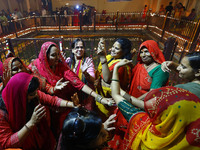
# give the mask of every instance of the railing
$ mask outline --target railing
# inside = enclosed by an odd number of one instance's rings
[[[116,31],[121,30],[148,30],[152,33],[158,37],[158,41],[164,42],[170,37],[175,37],[176,39],[177,45],[173,52],[173,56],[179,61],[184,55],[186,53],[190,51],[199,51],[199,39],[198,35],[200,27],[198,22],[189,21],[177,19],[165,16],[158,16],[147,13],[147,15],[144,19],[142,12],[117,12],[105,14],[99,14],[94,12],[90,18],[85,18],[85,16],[80,13],[79,15],[68,15],[66,16],[58,14],[56,15],[51,15],[43,17],[39,16],[34,16],[21,19],[14,21],[15,20],[9,21],[10,32],[14,33],[9,35],[5,38],[15,38],[21,37],[26,34],[31,32],[50,31],[59,31],[78,30],[81,32],[84,30],[93,30],[94,32],[97,30],[112,30]],[[5,43],[3,38],[0,46],[0,50],[1,54],[5,54]]]

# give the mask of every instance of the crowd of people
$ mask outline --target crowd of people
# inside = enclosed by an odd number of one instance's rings
[[[165,8],[164,5],[161,5],[159,11],[159,15],[164,15],[168,13],[168,17],[169,16],[176,18],[181,19],[192,21],[194,21],[196,19],[197,15],[195,9],[193,8],[189,14],[188,16],[186,12],[187,12],[187,11],[186,7],[181,3],[176,3],[173,7],[173,2],[169,2],[169,6],[168,4]]]
[[[156,41],[150,40],[144,41],[140,46],[139,51],[132,51],[132,44],[130,40],[126,38],[120,38],[115,41],[111,49],[110,54],[106,53],[105,39],[101,38],[98,44],[97,52],[100,62],[96,70],[92,58],[86,55],[86,47],[85,43],[82,39],[78,38],[71,43],[71,55],[66,58],[61,53],[58,46],[54,43],[49,41],[42,44],[38,58],[32,61],[27,67],[20,58],[10,55],[0,66],[0,71],[2,79],[0,86],[1,91],[0,102],[0,149],[15,148],[26,150],[34,149],[63,150],[99,149],[106,150],[153,149],[199,149],[200,145],[198,132],[200,123],[200,52],[189,53],[183,57],[180,64],[170,61],[166,61]],[[169,80],[169,75],[171,70],[178,72],[179,76],[187,81],[186,83],[173,86],[168,86]],[[137,64],[134,64],[132,60],[133,55],[137,55]]]

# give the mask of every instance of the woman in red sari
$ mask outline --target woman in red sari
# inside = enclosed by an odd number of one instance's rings
[[[140,98],[144,97],[145,95],[149,90],[159,88],[165,85],[167,85],[166,84],[168,80],[169,74],[162,71],[160,63],[161,64],[165,60],[163,55],[156,42],[152,40],[148,40],[144,42],[143,42],[140,47],[138,56],[137,58],[138,62],[136,66],[132,69],[132,79],[129,94],[137,98],[137,97],[141,96]],[[116,123],[117,126],[121,126],[120,128],[120,132],[116,132],[115,137],[109,142],[109,146],[115,149],[118,149],[119,143],[122,142],[125,133],[127,128],[127,123],[120,111],[118,109],[118,113]],[[122,88],[123,97],[127,99],[131,98],[130,97]],[[120,73],[119,75],[120,83],[124,81],[120,79]]]
[[[44,92],[49,94],[53,95],[55,91],[62,89],[65,85],[66,87],[67,82],[64,82],[58,81],[55,86],[51,86],[51,85],[47,83],[45,79],[37,76],[33,74],[33,72],[29,69],[27,67],[23,62],[22,60],[21,60],[17,57],[10,57],[6,59],[3,64],[3,81],[0,85],[1,92],[5,86],[12,76],[20,72],[25,72],[31,74],[39,79],[40,84],[40,88],[39,89]]]
[[[44,94],[38,90],[39,82],[37,78],[29,74],[25,73],[18,73],[10,79],[3,91],[0,100],[0,121],[1,119],[0,128],[0,148],[21,148],[24,150],[36,150],[40,149],[44,150],[54,150],[56,142],[54,137],[50,129],[50,118],[49,114],[46,109],[43,105],[59,108],[57,107],[66,107],[67,102],[60,99],[55,99],[49,95]]]
[[[69,82],[65,88],[59,91],[56,91],[54,94],[59,97],[65,99],[70,99],[73,94],[77,91],[81,91],[95,98],[95,100],[103,104],[107,104],[111,106],[114,102],[110,99],[104,98],[103,97],[99,95],[89,87],[82,82],[79,78],[69,67],[62,56],[58,47],[55,43],[51,42],[46,42],[42,45],[39,57],[30,64],[29,67],[33,72],[33,73],[46,79],[47,82],[53,86],[55,86],[57,81],[61,79],[62,77],[65,81],[69,81]],[[67,114],[59,114],[55,115],[55,119],[54,120],[55,126],[59,126],[59,129],[61,130],[64,119]],[[57,134],[58,136],[60,131],[59,132],[58,130]],[[57,122],[56,119],[60,119]]]
[[[166,85],[168,81],[169,75],[169,74],[163,71],[162,72],[161,65],[165,60],[164,56],[160,49],[159,49],[158,45],[155,41],[151,40],[147,40],[140,45],[138,57],[137,58],[138,62],[136,66],[132,69],[132,78],[129,94],[137,98],[148,92],[150,90],[154,89],[159,88]]]

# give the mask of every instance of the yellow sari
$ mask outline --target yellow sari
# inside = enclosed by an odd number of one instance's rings
[[[195,95],[186,90],[180,88],[170,87],[164,87],[151,91],[145,98],[145,112],[141,112],[136,114],[131,118],[125,138],[123,144],[121,145],[123,150],[170,150],[195,150],[200,149],[200,99]]]
[[[99,77],[100,82],[96,89],[96,92],[104,97],[110,98],[111,96],[111,92],[110,85],[104,82],[103,79],[102,71],[102,67],[101,63],[100,63],[97,70],[98,73],[97,77]],[[130,83],[131,77],[131,67],[129,66],[125,66],[127,67],[121,67],[118,72],[119,72],[120,86],[121,84],[122,89],[127,90],[128,88],[128,84]],[[117,63],[122,59],[114,59],[111,55],[107,55],[106,57],[108,64],[109,69],[112,73],[114,67],[116,63]],[[100,111],[108,117],[110,115],[109,111],[110,112],[105,106],[100,103],[96,102],[96,104]]]

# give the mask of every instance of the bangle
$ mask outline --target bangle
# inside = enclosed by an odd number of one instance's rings
[[[30,129],[25,123],[24,127],[25,126],[27,130],[31,130]]]
[[[68,105],[69,101],[66,101],[66,106],[70,107]]]
[[[91,95],[93,91],[91,91],[89,95],[91,96]]]
[[[121,82],[119,80],[115,79],[111,79],[111,81]]]
[[[101,62],[101,66],[102,65],[107,63],[107,60],[103,62]]]
[[[130,95],[126,93],[122,96],[128,101],[131,102],[131,95]]]
[[[101,100],[104,98],[100,95],[99,95],[95,98],[97,102],[101,103]]]

